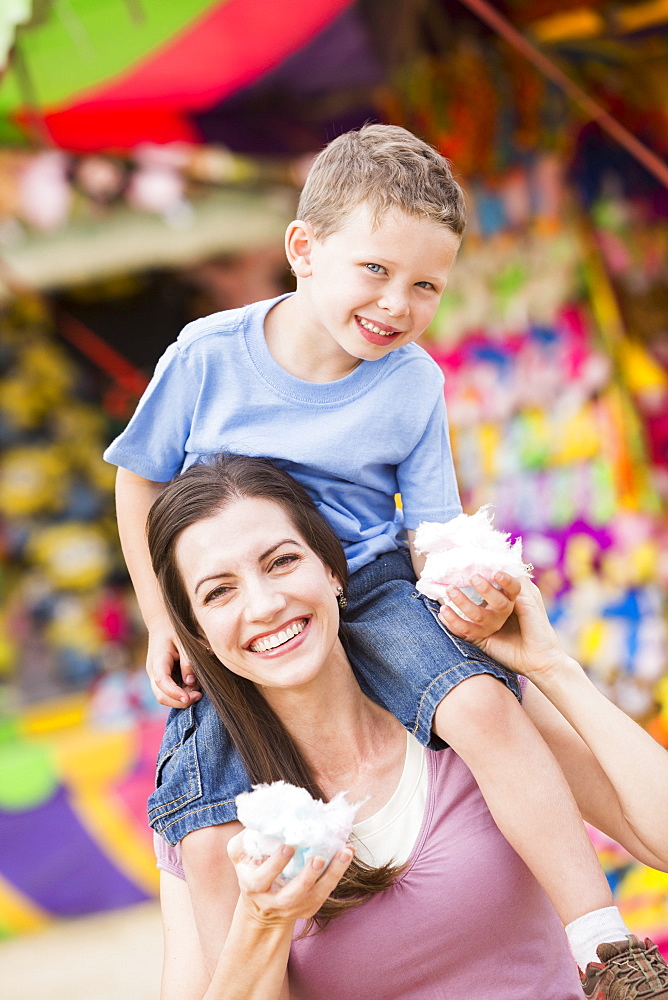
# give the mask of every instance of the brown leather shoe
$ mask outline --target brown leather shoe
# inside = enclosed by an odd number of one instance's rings
[[[653,942],[646,938],[643,944],[635,935],[629,935],[626,940],[598,945],[597,951],[601,963],[589,963],[582,977],[584,995],[591,1000],[662,1000],[668,1000],[668,965]]]

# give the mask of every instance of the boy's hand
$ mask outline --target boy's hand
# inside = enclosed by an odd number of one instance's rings
[[[187,708],[202,697],[192,667],[178,646],[172,632],[162,631],[149,632],[146,668],[153,693],[160,704],[172,708]],[[183,682],[183,688],[173,679],[180,674]]]
[[[454,635],[473,643],[479,643],[499,630],[512,614],[516,598],[520,592],[520,580],[505,573],[496,573],[493,584],[477,574],[471,580],[471,585],[485,599],[486,605],[478,605],[465,596],[459,588],[453,588],[447,592],[449,597],[469,620],[464,619],[446,604],[442,604],[439,613],[443,622]]]

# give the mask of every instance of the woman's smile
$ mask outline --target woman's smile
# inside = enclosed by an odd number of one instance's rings
[[[291,641],[303,636],[310,623],[310,617],[302,617],[280,626],[278,630],[255,637],[246,644],[246,648],[254,653],[263,654],[275,654],[282,653],[289,645],[289,649],[295,648],[303,639],[299,643]]]

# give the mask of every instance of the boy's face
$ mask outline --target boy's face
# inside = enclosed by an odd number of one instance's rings
[[[322,240],[311,240],[309,263],[309,297],[311,318],[350,359],[375,360],[395,349],[418,339],[433,319],[460,244],[459,237],[443,225],[428,219],[410,216],[397,209],[387,213],[374,230],[369,207],[363,203],[350,213],[339,230]]]

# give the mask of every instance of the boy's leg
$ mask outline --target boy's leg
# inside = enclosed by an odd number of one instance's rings
[[[570,945],[581,968],[596,957],[595,946],[602,941],[621,940],[628,931],[611,899],[611,894],[563,773],[536,729],[519,706],[520,686],[516,675],[446,629],[439,616],[439,604],[416,593],[410,560],[406,553],[396,552],[383,556],[351,576],[346,631],[349,654],[364,689],[386,707],[424,744],[438,750],[452,742],[473,771],[497,823],[544,887],[565,924]],[[437,710],[439,715],[435,733],[432,728]]]
[[[569,786],[553,754],[516,699],[505,686],[489,675],[478,675],[463,681],[445,696],[436,709],[433,726],[438,736],[450,745],[465,762],[473,774],[496,824],[545,890],[565,926],[587,913],[614,905],[611,892]]]
[[[643,943],[631,936],[614,902],[608,885],[570,789],[557,762],[538,731],[509,690],[489,675],[479,675],[462,682],[441,701],[435,712],[434,727],[438,735],[452,746],[474,775],[497,826],[545,890],[565,926],[574,959],[583,971],[584,995],[601,1000],[651,1000],[668,1000],[668,966],[650,940]]]
[[[211,703],[206,696],[186,709],[175,709],[170,712],[158,757],[155,789],[149,798],[148,805],[149,825],[172,846],[196,829],[228,823],[236,819],[235,795],[252,788],[242,760]]]

